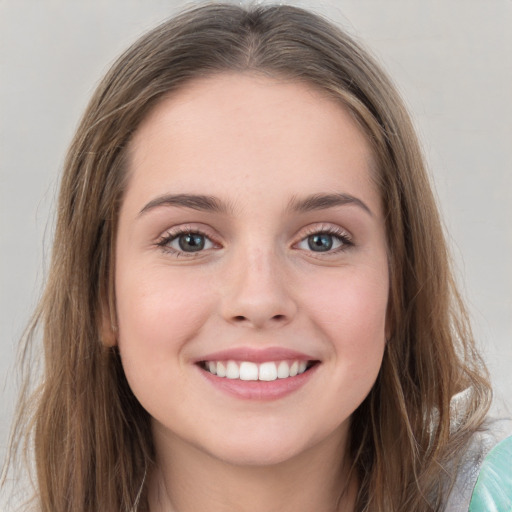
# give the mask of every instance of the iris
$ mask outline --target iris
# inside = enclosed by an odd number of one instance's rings
[[[203,235],[196,233],[188,233],[179,235],[178,242],[180,249],[186,252],[195,252],[200,251],[204,249],[205,243],[205,238]]]
[[[318,233],[320,234],[315,234],[308,237],[308,246],[312,251],[321,252],[328,251],[332,248],[333,244],[333,236],[329,234],[323,233]]]

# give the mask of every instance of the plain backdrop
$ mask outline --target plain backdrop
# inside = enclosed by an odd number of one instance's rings
[[[419,132],[431,170],[462,287],[472,314],[475,332],[489,366],[497,393],[506,405],[495,405],[496,410],[512,409],[512,9],[512,0],[332,0],[288,2],[314,9],[328,16],[368,46],[388,70],[409,106]],[[116,56],[141,33],[191,2],[151,0],[0,0],[0,447],[0,462],[4,455],[16,394],[15,354],[17,342],[40,295],[51,244],[56,192],[65,152],[81,113],[97,82]]]

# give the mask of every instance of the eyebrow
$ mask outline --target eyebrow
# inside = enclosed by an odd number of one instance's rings
[[[219,213],[226,213],[235,209],[213,196],[202,195],[194,194],[167,194],[158,197],[148,202],[138,214],[141,215],[156,208],[164,206],[174,206],[193,209],[200,211],[205,211]],[[337,193],[335,194],[313,194],[301,199],[293,196],[288,205],[288,211],[302,213],[306,213],[312,211],[353,204],[359,207],[373,217],[373,214],[368,206],[361,200],[351,195],[343,193]]]
[[[174,206],[188,208],[201,211],[207,211],[219,213],[226,213],[230,208],[215,197],[206,195],[186,194],[167,194],[156,198],[147,203],[139,213],[141,215],[158,207],[165,206]]]
[[[373,217],[373,214],[369,207],[360,199],[351,195],[343,193],[337,193],[333,194],[313,194],[302,199],[292,198],[288,205],[288,210],[301,213],[306,213],[311,211],[327,209],[338,206],[350,205],[354,205],[359,207]]]

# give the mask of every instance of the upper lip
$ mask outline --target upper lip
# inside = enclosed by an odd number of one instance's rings
[[[196,359],[194,362],[198,363],[204,361],[221,361],[225,360],[244,361],[259,363],[270,361],[295,360],[311,361],[317,359],[307,354],[286,348],[282,347],[268,347],[264,348],[244,347],[234,347],[236,348],[227,349],[211,353]]]

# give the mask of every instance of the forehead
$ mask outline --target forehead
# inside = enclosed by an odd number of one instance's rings
[[[251,74],[224,73],[188,82],[183,88],[160,101],[140,125],[130,145],[129,152],[130,181],[135,181],[137,189],[156,194],[157,190],[150,190],[152,181],[154,186],[171,188],[177,192],[203,192],[205,188],[221,193],[225,184],[229,182],[231,188],[250,188],[254,193],[271,182],[292,194],[304,193],[331,191],[337,181],[343,181],[345,187],[356,189],[371,189],[373,196],[377,192],[372,180],[373,158],[368,142],[350,112],[341,103],[317,88],[305,83]]]

